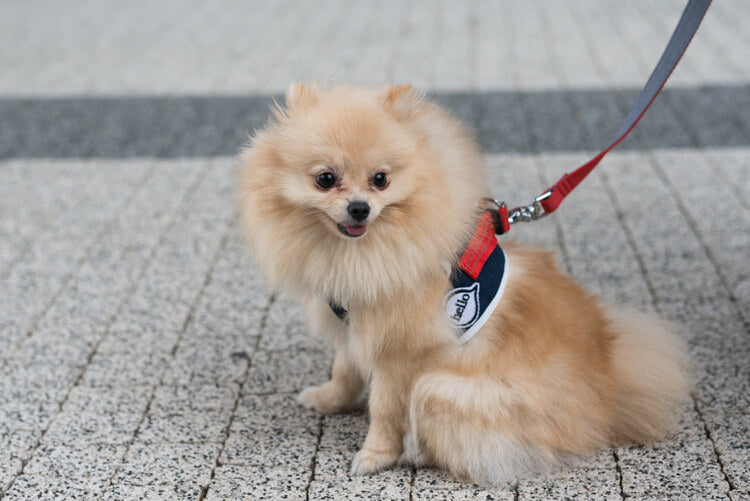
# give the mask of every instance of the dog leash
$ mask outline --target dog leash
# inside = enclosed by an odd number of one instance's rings
[[[567,173],[535,199],[531,204],[508,209],[506,203],[490,198],[482,199],[483,204],[491,214],[496,235],[508,232],[512,224],[519,222],[531,222],[554,212],[570,192],[580,184],[610,151],[616,147],[635,127],[662,89],[683,55],[696,32],[712,0],[689,0],[675,29],[663,53],[633,106],[618,130],[613,141],[603,150],[594,157],[571,173]]]

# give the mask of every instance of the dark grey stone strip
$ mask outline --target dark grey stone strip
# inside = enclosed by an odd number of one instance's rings
[[[150,156],[163,158],[234,155],[253,130],[264,123],[274,96],[260,96],[140,97],[0,98],[0,159],[19,158],[79,158],[94,157],[115,158]],[[623,117],[602,103],[611,103],[613,98],[630,103],[637,99],[638,89],[621,90],[565,90],[532,92],[500,91],[435,93],[431,97],[447,107],[473,129],[482,147],[489,153],[533,153],[539,151],[577,151],[591,149],[591,142],[601,149],[609,143]],[[720,85],[694,88],[666,89],[632,134],[618,149],[636,149],[645,144],[651,147],[733,147],[750,145],[750,85]],[[689,129],[701,132],[691,138],[676,128],[665,103],[666,99],[679,104]],[[534,114],[536,141],[528,142],[518,111],[521,98]],[[592,119],[600,125],[586,141],[574,130]],[[572,116],[567,112],[571,101],[587,116]]]

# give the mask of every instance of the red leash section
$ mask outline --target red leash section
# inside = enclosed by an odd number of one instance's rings
[[[632,131],[643,116],[664,86],[667,80],[677,65],[695,34],[712,0],[689,0],[675,29],[662,55],[637,99],[618,131],[613,141],[601,152],[571,173],[566,173],[553,185],[530,204],[509,210],[505,204],[492,199],[483,199],[491,208],[496,234],[508,232],[511,224],[523,221],[532,221],[555,211],[570,192],[598,165],[600,161]]]

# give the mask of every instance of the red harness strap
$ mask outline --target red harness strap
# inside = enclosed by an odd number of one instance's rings
[[[480,273],[485,263],[497,245],[496,233],[492,214],[488,211],[483,213],[479,219],[473,235],[459,262],[459,267],[473,279],[476,280]]]
[[[593,158],[571,173],[566,173],[562,177],[531,204],[513,209],[508,213],[503,204],[495,202],[497,210],[495,229],[499,235],[509,230],[510,224],[520,221],[530,221],[555,211],[570,192],[596,167],[606,154],[618,145],[633,129],[648,109],[663,87],[680,60],[697,30],[712,0],[689,0],[675,29],[662,55],[637,99],[621,126],[611,144]]]

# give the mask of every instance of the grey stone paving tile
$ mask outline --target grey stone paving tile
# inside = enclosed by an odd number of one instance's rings
[[[114,414],[131,411],[137,414],[142,413],[145,409],[150,389],[147,385],[126,387],[122,386],[109,388],[103,387],[89,387],[81,385],[73,387],[69,396],[63,407],[63,413],[75,414],[85,412],[90,412],[98,414]]]
[[[0,370],[0,401],[6,404],[27,402],[42,403],[57,403],[75,381],[79,371],[74,367],[60,365],[53,362],[37,364],[26,364],[21,360],[14,360]]]
[[[323,351],[290,349],[270,352],[260,351],[254,355],[249,373],[243,391],[250,393],[285,392],[297,392],[309,386],[322,384],[328,380],[330,372],[331,357],[328,353]]]
[[[668,451],[633,451],[621,450],[621,456],[623,489],[626,495],[641,496],[639,495],[666,496],[673,494],[688,494],[692,497],[702,498],[714,495],[718,498],[725,497],[729,488],[715,459],[676,450]]]
[[[79,367],[87,364],[87,358],[99,336],[95,333],[79,332],[72,334],[63,330],[49,331],[33,335],[23,340],[17,351],[13,355],[12,360],[21,360],[28,364],[72,366]]]
[[[474,488],[464,486],[454,489],[434,489],[430,488],[414,490],[412,494],[412,499],[423,501],[431,500],[442,501],[468,501],[477,499],[481,499],[489,501],[510,501],[515,499],[514,494],[512,490],[502,491],[491,490],[475,487]]]
[[[243,337],[249,340],[257,337],[257,332],[264,315],[264,306],[258,303],[268,302],[268,295],[264,292],[232,292],[228,293],[219,286],[208,288],[204,295],[205,301],[198,305],[188,330],[189,334],[195,338],[216,337],[231,339]]]
[[[229,335],[211,335],[191,336],[182,340],[162,380],[167,384],[176,384],[225,383],[229,384],[241,382],[245,375],[249,360],[252,355],[255,341],[252,337],[233,333]]]
[[[104,488],[103,483],[97,481],[81,483],[66,478],[41,475],[24,475],[18,477],[2,499],[6,501],[19,501],[23,500],[34,501],[41,499],[48,501],[95,501],[99,499]]]
[[[103,501],[201,501],[202,491],[201,487],[190,485],[154,485],[144,486],[125,484],[117,484],[109,487],[103,492],[100,499]]]
[[[724,470],[727,475],[732,481],[732,488],[738,490],[745,492],[750,492],[750,473],[747,468],[748,450],[748,445],[746,441],[744,448],[740,449],[733,449],[726,452],[721,452],[721,456]],[[731,496],[732,491],[728,492]],[[744,428],[747,430],[747,426]]]
[[[97,353],[86,367],[82,380],[83,384],[91,386],[102,386],[106,387],[119,386],[135,386],[155,384],[159,381],[169,361],[169,357],[167,353],[140,351],[132,352],[109,353],[105,354]]]
[[[458,481],[446,470],[432,468],[417,468],[413,484],[413,494],[415,499],[456,499],[480,499],[513,500],[515,495],[514,486],[510,483],[493,487],[485,487]]]
[[[705,153],[714,163],[721,178],[729,187],[733,189],[733,193],[746,209],[750,209],[750,176],[747,176],[748,162],[748,148],[737,148],[735,149],[704,149]]]
[[[155,394],[150,406],[152,412],[168,414],[174,412],[178,412],[187,408],[195,410],[214,410],[224,412],[228,412],[233,409],[238,393],[238,385],[216,384],[204,384],[191,386],[161,386],[156,389]]]
[[[23,463],[21,459],[13,456],[7,452],[0,452],[0,493],[4,492],[21,472],[23,467]]]
[[[286,430],[281,430],[274,432],[260,431],[256,433],[249,433],[245,431],[230,430],[229,435],[219,461],[223,465],[254,466],[267,466],[292,469],[302,466],[308,466],[316,451],[316,436],[312,434],[296,435]]]
[[[243,395],[238,404],[219,463],[249,466],[256,465],[264,465],[276,467],[284,466],[294,468],[300,465],[308,465],[316,450],[319,417],[313,412],[302,407],[296,400],[294,395],[285,394]]]
[[[334,482],[314,481],[310,484],[308,491],[310,499],[361,500],[359,499],[378,500],[386,499],[391,500],[410,500],[410,486],[408,480],[408,475],[396,475],[391,471],[377,473],[379,486],[373,487],[373,479],[361,476],[338,479]]]
[[[73,483],[85,485],[90,482],[96,485],[106,484],[119,465],[125,452],[125,445],[101,445],[77,446],[44,445],[36,451],[34,456],[24,468],[24,475],[46,475],[64,478]]]
[[[8,429],[4,430],[0,438],[0,451],[7,455],[7,458],[16,459],[23,461],[27,460],[37,445],[42,433],[38,430]]]
[[[588,469],[590,470],[578,471],[560,472],[556,474],[547,476],[543,479],[535,479],[531,481],[522,481],[518,486],[519,499],[585,499],[608,500],[622,500],[617,471],[613,469]]]
[[[49,424],[58,411],[59,407],[57,403],[47,402],[29,402],[7,401],[0,408],[0,421],[13,430],[19,430],[30,431],[46,429]]]
[[[99,443],[122,444],[128,441],[137,428],[142,418],[142,414],[131,412],[126,412],[104,415],[91,412],[83,412],[75,415],[64,413],[55,418],[44,437],[44,442],[66,444],[94,444]]]
[[[223,253],[215,265],[209,282],[200,301],[193,314],[193,320],[188,328],[188,334],[202,336],[214,335],[223,336],[242,333],[247,336],[256,336],[267,305],[269,296],[262,276],[250,259],[248,248],[242,243],[236,221]]]
[[[306,490],[310,473],[306,465],[291,469],[274,467],[269,468],[262,466],[240,466],[231,465],[218,467],[208,489],[205,501],[216,501],[228,499],[273,499],[302,500],[306,499]]]
[[[225,414],[220,411],[185,411],[167,415],[149,414],[139,426],[138,438],[151,445],[165,442],[172,443],[190,444],[210,442],[218,442],[222,440],[230,418],[229,413]]]
[[[693,496],[721,495],[729,490],[715,456],[713,445],[706,436],[703,424],[696,413],[684,411],[677,426],[677,431],[664,440],[641,447],[622,447],[618,449],[623,479],[623,490],[628,495],[643,495],[656,496],[679,493],[689,493]]]
[[[43,439],[44,443],[67,445],[100,444],[124,444],[132,437],[145,412],[151,389],[146,386],[117,387],[113,388],[77,386],[72,391],[61,412],[50,426]]]
[[[231,417],[231,413],[237,394],[237,386],[201,385],[202,386],[186,387],[162,386],[157,388],[144,421],[139,428],[138,440],[149,443],[167,442],[172,443],[193,443],[220,442],[223,438]]]
[[[220,445],[215,443],[197,444],[174,444],[170,443],[148,444],[138,442],[131,445],[121,468],[113,479],[113,483],[118,484],[141,485],[188,485],[202,487],[207,486],[210,480],[212,468],[219,453]]]
[[[308,331],[303,313],[298,301],[281,293],[268,312],[266,323],[265,335],[260,340],[259,349],[268,351],[290,349],[317,350],[327,350],[327,345],[324,340],[316,338]]]
[[[750,489],[733,490],[729,492],[729,497],[731,501],[744,501],[750,498]]]
[[[175,331],[168,331],[154,330],[140,326],[125,327],[122,323],[109,329],[107,336],[97,345],[97,353],[101,355],[117,354],[138,352],[145,353],[160,353],[165,354],[171,352],[178,339],[179,334]]]

